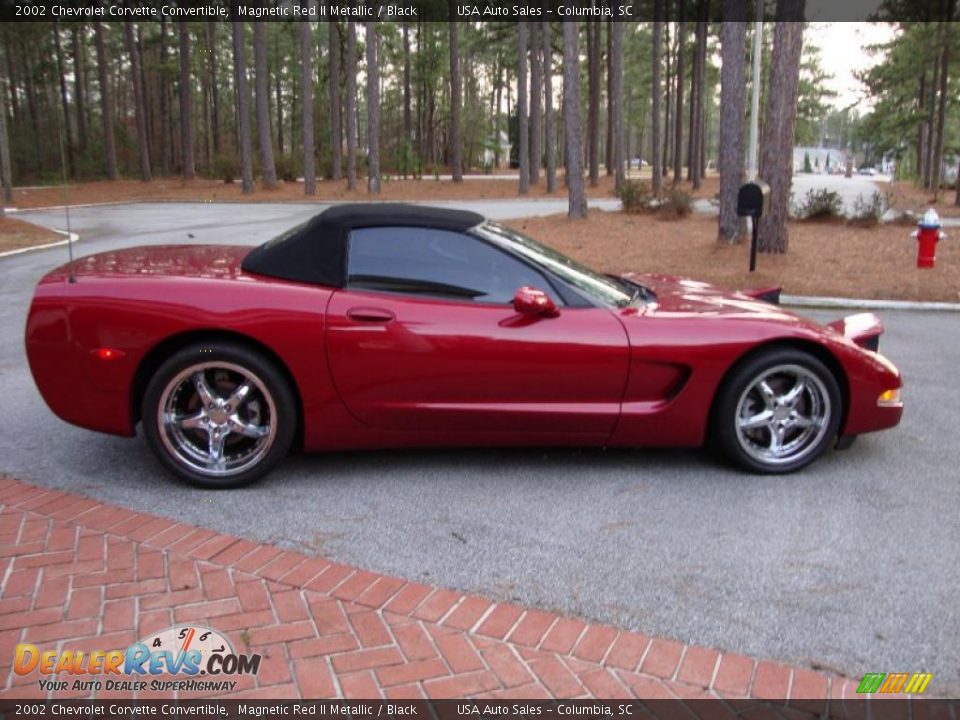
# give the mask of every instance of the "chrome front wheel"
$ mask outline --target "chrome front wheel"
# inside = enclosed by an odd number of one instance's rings
[[[743,467],[759,472],[778,473],[796,470],[810,463],[825,451],[838,430],[842,411],[842,401],[837,380],[826,366],[818,359],[799,351],[778,348],[754,357],[734,369],[718,395],[714,419],[714,429],[726,454]]]
[[[797,462],[816,448],[829,427],[832,413],[831,399],[823,383],[817,375],[803,366],[791,364],[775,366],[760,373],[741,394],[736,412],[737,438],[744,451],[756,460],[773,465],[779,465]]]

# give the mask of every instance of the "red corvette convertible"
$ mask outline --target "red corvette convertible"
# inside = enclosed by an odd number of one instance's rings
[[[882,327],[873,315],[856,315],[822,327],[749,294],[726,292],[699,282],[656,275],[605,276],[475,213],[401,205],[337,205],[255,249],[242,246],[139,247],[87,256],[47,274],[36,289],[26,328],[26,347],[33,376],[48,406],[64,420],[97,431],[133,437],[138,421],[159,461],[181,478],[205,487],[239,486],[265,474],[295,446],[310,450],[423,446],[702,446],[710,440],[738,465],[756,472],[781,473],[803,468],[835,443],[842,446],[859,434],[896,426],[902,415],[900,372],[875,350]]]

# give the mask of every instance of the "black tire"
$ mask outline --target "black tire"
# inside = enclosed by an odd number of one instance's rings
[[[286,456],[295,438],[297,421],[296,400],[288,382],[272,361],[250,348],[227,341],[184,347],[164,361],[150,379],[144,394],[141,414],[145,436],[152,451],[163,465],[178,477],[195,486],[210,489],[236,488],[253,482],[266,474]]]
[[[740,362],[729,374],[717,395],[712,420],[712,435],[724,455],[737,465],[752,472],[767,474],[789,473],[805,467],[822,455],[831,445],[837,434],[843,411],[841,394],[837,380],[823,362],[806,352],[788,348],[778,348],[759,353]]]

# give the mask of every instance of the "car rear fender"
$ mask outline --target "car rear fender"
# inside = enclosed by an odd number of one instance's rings
[[[302,446],[303,434],[303,405],[300,388],[288,366],[270,347],[250,336],[217,328],[211,329],[193,329],[175,334],[161,341],[148,351],[135,371],[130,394],[131,425],[135,425],[140,419],[143,396],[151,377],[163,362],[174,353],[192,344],[217,342],[226,342],[244,346],[259,353],[271,361],[287,381],[297,401],[297,431],[295,446]]]

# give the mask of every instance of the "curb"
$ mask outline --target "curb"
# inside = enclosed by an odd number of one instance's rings
[[[780,304],[790,306],[831,309],[840,308],[871,310],[936,311],[941,312],[960,312],[960,303],[863,299],[830,297],[782,295]]]
[[[68,238],[60,241],[34,246],[25,247],[3,252],[0,252],[0,259],[29,252],[65,246],[68,242],[77,243],[79,240],[79,235],[75,233],[63,231],[55,228],[51,228],[52,231],[58,233]]]
[[[0,475],[0,531],[4,552],[0,565],[4,579],[0,612],[0,654],[7,659],[18,641],[70,646],[133,642],[180,622],[209,623],[235,643],[274,658],[272,671],[247,681],[233,697],[397,697],[507,697],[771,698],[800,710],[823,712],[831,701],[856,698],[857,681],[840,675],[691,645],[367,571],[51,489],[39,487]],[[35,677],[16,676],[10,667],[0,670],[0,699],[38,693]]]

